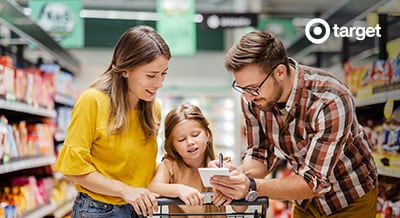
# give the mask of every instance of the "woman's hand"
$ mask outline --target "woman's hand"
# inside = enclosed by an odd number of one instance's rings
[[[190,206],[198,205],[202,205],[203,203],[203,197],[201,193],[196,189],[192,187],[184,185],[181,185],[179,188],[179,195],[178,197],[187,205],[192,205]]]
[[[151,192],[148,189],[144,188],[128,187],[123,190],[122,191],[122,198],[128,203],[132,205],[136,213],[140,215],[147,216],[153,216],[153,211],[158,211],[158,204],[156,198],[160,196],[156,194]]]

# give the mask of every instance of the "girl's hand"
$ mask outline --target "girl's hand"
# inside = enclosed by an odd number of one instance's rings
[[[218,168],[223,167],[230,168],[234,166],[231,163],[231,158],[229,157],[224,157],[223,160],[223,166],[219,166],[220,164],[219,165],[219,160],[215,160],[209,161],[207,165],[209,166],[207,167],[214,168]]]
[[[151,192],[147,189],[145,188],[129,187],[122,190],[122,198],[128,203],[132,205],[135,211],[138,215],[149,216],[153,216],[153,210],[154,212],[158,211],[158,204],[156,198],[160,196],[156,194]]]
[[[212,196],[212,201],[214,205],[218,207],[221,206],[225,206],[229,205],[232,201],[232,198],[226,196],[222,193],[220,191],[216,190],[214,193],[213,198]]]
[[[202,205],[203,203],[203,197],[200,192],[196,189],[195,188],[184,185],[181,185],[179,188],[179,195],[178,197],[187,205],[192,205],[190,206],[198,205]]]

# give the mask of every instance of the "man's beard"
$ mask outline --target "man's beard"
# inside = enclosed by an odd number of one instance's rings
[[[266,106],[262,105],[257,106],[263,111],[268,112],[272,112],[273,109],[278,102],[279,99],[281,98],[282,94],[283,91],[281,86],[276,82],[274,82],[274,86],[275,90],[271,92],[275,95],[273,95],[268,99],[267,100]]]

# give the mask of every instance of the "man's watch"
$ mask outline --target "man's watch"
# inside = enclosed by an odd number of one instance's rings
[[[258,196],[256,187],[256,183],[254,179],[249,177],[248,177],[250,184],[249,192],[247,194],[245,198],[246,201],[251,202],[255,201],[256,200]]]

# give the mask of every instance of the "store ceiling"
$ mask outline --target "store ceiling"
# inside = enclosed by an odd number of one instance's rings
[[[196,13],[255,13],[268,16],[291,17],[314,17],[324,13],[343,2],[352,0],[340,0],[336,1],[328,0],[196,0]],[[204,53],[199,52],[195,58],[191,57],[176,57],[172,61],[170,69],[171,73],[165,86],[177,86],[181,84],[194,87],[206,84],[210,86],[219,86],[229,84],[231,81],[230,74],[227,74],[223,66],[223,53]],[[107,67],[112,51],[109,49],[88,49],[73,49],[69,51],[80,60],[82,73],[77,77],[81,87],[93,80]],[[156,12],[156,0],[82,0],[82,8],[87,10],[91,9],[104,10],[115,10],[139,12],[143,11],[148,12]],[[28,7],[29,0],[14,0],[23,7]],[[211,67],[204,69],[204,62],[211,63],[206,65]],[[212,77],[213,84],[208,80]],[[197,75],[206,75],[201,78]],[[195,80],[189,78],[199,78]]]
[[[196,13],[203,13],[228,12],[249,12],[269,15],[286,16],[292,17],[295,16],[304,16],[309,17],[319,13],[323,13],[338,4],[341,1],[323,0],[245,0],[196,0]],[[82,0],[83,8],[86,9],[98,9],[138,11],[156,11],[156,0]],[[28,5],[29,0],[16,0],[20,5],[24,6]]]

